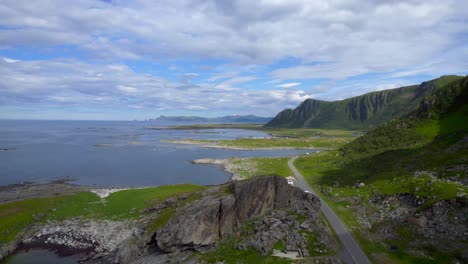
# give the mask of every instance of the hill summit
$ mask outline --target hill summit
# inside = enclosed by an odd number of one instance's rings
[[[301,103],[297,108],[284,110],[277,114],[265,127],[310,128],[334,128],[357,129],[364,129],[378,125],[396,118],[404,116],[417,109],[424,98],[444,86],[463,77],[450,75],[451,76],[445,76],[415,85],[380,91],[373,92],[339,101],[325,101],[312,99],[308,99]]]

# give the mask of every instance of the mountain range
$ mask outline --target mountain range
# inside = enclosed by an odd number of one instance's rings
[[[339,101],[327,101],[311,99],[307,99],[294,109],[286,109],[277,114],[265,127],[307,128],[333,128],[356,129],[366,129],[406,115],[417,109],[422,101],[426,96],[430,95],[440,88],[464,77],[450,75],[424,82],[418,85],[407,86],[394,89],[373,92]]]
[[[253,123],[264,124],[270,121],[273,117],[261,117],[254,115],[234,115],[218,117],[210,118],[206,117],[192,116],[166,116],[162,115],[152,121],[161,122],[166,122],[189,123],[198,123],[196,124],[205,123],[215,124],[238,123]]]

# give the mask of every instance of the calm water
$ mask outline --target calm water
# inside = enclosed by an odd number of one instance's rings
[[[194,159],[262,156],[289,156],[306,152],[302,150],[279,150],[245,151],[206,148],[195,146],[164,143],[160,141],[175,139],[234,139],[240,137],[259,137],[268,135],[259,131],[224,129],[198,130],[153,130],[146,128],[152,124],[141,122],[85,121],[0,121],[0,148],[15,148],[15,150],[0,151],[0,185],[17,183],[25,181],[36,182],[46,182],[67,176],[76,179],[75,184],[113,186],[151,186],[164,184],[191,183],[208,185],[226,182],[230,175],[217,166],[195,165],[190,162]],[[111,147],[96,147],[95,144],[105,144]]]
[[[0,263],[7,264],[76,264],[84,256],[77,255],[65,257],[61,257],[51,251],[40,249],[35,250],[30,250],[26,252],[24,251],[20,253],[12,255]]]
[[[223,129],[197,130],[156,130],[146,129],[152,124],[141,122],[79,121],[0,121],[0,148],[12,148],[16,150],[0,151],[0,185],[12,184],[26,181],[35,182],[46,182],[67,176],[76,179],[75,184],[113,186],[152,186],[164,184],[191,183],[208,185],[226,182],[230,176],[219,166],[197,165],[191,163],[193,159],[204,158],[250,157],[257,156],[288,156],[303,154],[306,150],[283,150],[243,151],[206,148],[166,143],[160,141],[175,139],[233,139],[241,137],[261,137],[269,135],[258,131]],[[60,257],[47,250],[31,250],[13,255],[4,262],[9,264],[46,263],[77,263],[80,256]],[[111,147],[96,147],[95,144],[109,144]]]

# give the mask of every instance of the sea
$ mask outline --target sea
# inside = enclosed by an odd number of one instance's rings
[[[237,129],[182,130],[153,129],[157,127],[166,127],[174,124],[131,121],[22,121],[0,120],[0,185],[4,185],[28,182],[37,183],[44,183],[56,180],[67,179],[73,184],[86,185],[128,187],[157,186],[167,184],[189,183],[205,185],[220,184],[228,181],[231,175],[218,166],[192,164],[192,160],[203,158],[256,157],[268,157],[291,156],[305,153],[307,150],[237,150],[209,148],[193,145],[174,144],[165,142],[171,140],[198,139],[220,140],[247,137],[268,137],[269,135],[260,131]]]
[[[194,145],[166,143],[171,140],[201,139],[220,140],[247,137],[270,137],[261,131],[237,129],[176,130],[162,128],[181,123],[160,123],[137,121],[52,121],[0,120],[0,185],[27,183],[45,183],[59,180],[66,180],[73,184],[104,187],[138,187],[185,183],[208,185],[220,184],[229,181],[231,175],[220,166],[193,164],[193,159],[208,158],[223,159],[233,157],[281,157],[299,155],[311,150],[237,150],[210,148]],[[38,249],[27,251],[20,251],[6,259],[2,263],[14,264],[31,263],[77,263],[79,256],[60,257],[50,251]]]

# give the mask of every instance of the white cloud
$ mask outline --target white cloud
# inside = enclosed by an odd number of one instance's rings
[[[263,113],[271,115],[285,107],[290,107],[307,98],[318,95],[326,99],[337,99],[395,85],[411,83],[412,77],[420,75],[435,77],[444,74],[465,74],[468,68],[467,23],[465,19],[468,1],[460,0],[398,0],[390,1],[356,0],[311,1],[307,0],[271,1],[162,0],[118,1],[107,2],[90,0],[74,1],[45,0],[31,1],[4,0],[0,2],[0,50],[6,58],[0,59],[0,104],[30,103],[43,104],[78,103],[128,107],[137,106],[147,109],[174,109],[201,106],[211,111]],[[156,64],[172,72],[175,78],[137,73],[129,65],[137,65],[142,61]],[[46,61],[36,61],[21,57],[20,61],[13,55],[23,47],[32,53],[46,54],[54,58],[66,57],[71,59],[53,59]],[[323,83],[307,91],[297,91],[299,85],[309,84],[306,79],[324,79]],[[205,62],[204,68],[184,65],[185,61]],[[360,77],[381,73],[382,77]],[[284,63],[284,59],[292,59],[293,63]]]
[[[3,60],[8,63],[14,63],[19,61],[14,59],[13,59],[4,57]]]
[[[290,83],[285,83],[277,85],[274,87],[287,88],[291,88],[301,85],[301,83],[299,82],[292,82]]]
[[[131,93],[135,93],[139,90],[137,88],[129,86],[123,85],[117,85],[117,89],[123,92],[133,94]]]
[[[51,61],[19,61],[13,64],[0,61],[0,91],[0,105],[27,106],[33,108],[38,105],[47,105],[51,107],[67,107],[71,105],[77,105],[97,109],[145,109],[149,111],[159,111],[163,109],[170,111],[201,111],[252,114],[271,116],[286,107],[292,107],[311,96],[302,91],[280,89],[265,90],[243,90],[236,86],[256,78],[252,76],[240,76],[229,79],[218,84],[204,84],[190,85],[172,82],[157,76],[135,72],[121,64],[103,65],[90,64],[72,60],[53,60]]]
[[[113,59],[149,59],[194,57],[199,58],[224,58],[251,63],[267,63],[286,57],[300,58],[304,61],[329,61],[348,68],[356,68],[366,71],[383,70],[426,61],[436,54],[461,45],[460,33],[467,32],[466,22],[457,18],[463,17],[468,4],[462,0],[390,1],[355,0],[341,1],[230,1],[225,3],[217,1],[158,1],[144,0],[136,2],[107,2],[84,0],[80,1],[33,1],[1,1],[0,6],[1,25],[6,29],[0,30],[0,43],[5,47],[14,47],[18,45],[50,46],[59,45],[74,45],[98,58]],[[346,68],[344,72],[353,72]]]

